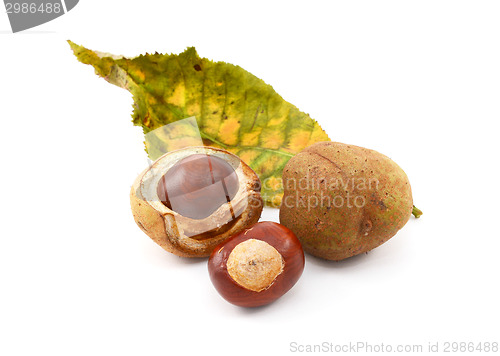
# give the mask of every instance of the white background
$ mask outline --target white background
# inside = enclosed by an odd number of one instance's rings
[[[363,341],[376,345],[423,344],[452,341],[499,342],[499,166],[498,121],[500,117],[500,2],[494,1],[327,1],[305,2],[167,1],[83,1],[61,18],[23,33],[11,34],[6,14],[0,13],[0,147],[1,151],[0,302],[0,355],[174,355],[191,354],[284,355],[293,352],[291,344],[345,343]],[[201,56],[237,64],[271,84],[284,98],[315,118],[334,140],[375,149],[393,158],[409,175],[416,205],[425,212],[420,220],[412,219],[392,240],[372,252],[341,262],[329,262],[307,256],[303,277],[289,293],[270,306],[249,310],[225,303],[210,284],[205,261],[181,259],[159,249],[134,223],[129,206],[129,189],[137,174],[147,166],[141,129],[131,125],[132,95],[94,75],[93,69],[78,62],[69,49],[66,38],[92,49],[131,56],[146,52],[178,53],[194,44]],[[277,220],[278,210],[266,210],[262,220]]]

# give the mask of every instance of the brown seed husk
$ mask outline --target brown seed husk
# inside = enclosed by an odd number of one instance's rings
[[[407,222],[412,213],[413,203],[410,184],[404,171],[392,160],[376,151],[356,146],[333,142],[321,142],[308,147],[291,159],[285,167],[283,173],[284,196],[280,211],[280,222],[294,232],[300,240],[305,251],[313,255],[330,260],[341,260],[370,250],[384,243],[397,233]]]

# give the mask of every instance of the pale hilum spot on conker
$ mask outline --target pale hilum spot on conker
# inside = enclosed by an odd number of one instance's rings
[[[268,243],[264,241],[255,239],[250,239],[240,243],[234,247],[229,256],[227,262],[227,270],[232,279],[241,286],[252,291],[259,292],[270,287],[278,275],[282,273],[284,268],[284,263],[282,255],[272,246]]]

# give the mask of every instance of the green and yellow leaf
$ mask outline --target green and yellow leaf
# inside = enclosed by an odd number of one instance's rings
[[[267,205],[276,207],[280,205],[283,192],[281,178],[283,168],[290,158],[304,148],[316,142],[329,140],[328,136],[321,128],[316,121],[283,99],[270,85],[238,66],[223,62],[214,62],[208,59],[199,57],[194,47],[190,47],[180,54],[146,54],[131,59],[90,50],[68,41],[78,60],[94,67],[97,74],[109,82],[132,92],[134,101],[133,124],[143,127],[145,134],[160,127],[192,116],[196,117],[197,122],[204,144],[223,148],[237,155],[254,169],[262,180],[262,195]],[[177,142],[187,143],[184,138],[177,139],[165,138],[165,149],[170,151]],[[153,160],[158,152],[147,152]]]

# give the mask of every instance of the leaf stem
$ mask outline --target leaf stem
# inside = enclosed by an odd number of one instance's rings
[[[416,217],[414,218],[418,218],[424,213],[421,210],[414,206],[413,205],[413,209],[412,214]]]
[[[225,143],[224,145],[223,143],[208,135],[204,133],[200,130],[200,135],[203,139],[207,139],[220,146],[225,149],[229,148],[228,147]]]

